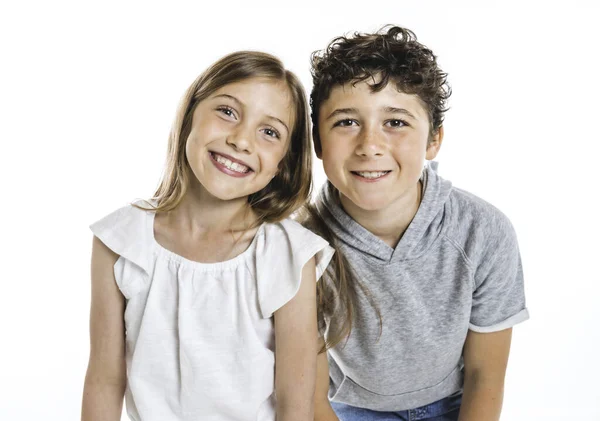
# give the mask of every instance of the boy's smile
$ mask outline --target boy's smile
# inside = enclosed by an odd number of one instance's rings
[[[333,88],[328,99],[322,103],[319,112],[319,133],[322,149],[321,157],[327,177],[340,192],[342,203],[348,212],[348,207],[357,207],[365,211],[382,211],[391,207],[400,210],[410,203],[418,196],[418,185],[425,159],[434,159],[441,144],[442,130],[430,137],[430,123],[428,113],[421,101],[416,95],[411,95],[398,91],[393,80],[379,92],[372,92],[369,80],[353,85],[351,83]]]

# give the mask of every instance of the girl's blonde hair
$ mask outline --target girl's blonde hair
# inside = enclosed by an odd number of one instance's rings
[[[313,203],[307,203],[298,213],[298,220],[307,228],[324,238],[336,251],[331,261],[321,279],[317,284],[317,316],[319,331],[324,342],[318,353],[323,353],[339,344],[344,343],[348,340],[353,327],[353,323],[358,316],[358,303],[360,294],[370,303],[379,322],[379,337],[381,337],[383,324],[381,312],[370,291],[366,284],[360,280],[341,251],[339,241],[334,233],[325,221],[331,219],[332,215],[322,201],[319,199]],[[336,189],[330,183],[327,188]],[[331,190],[329,194],[336,194]]]
[[[257,224],[265,222],[276,222],[284,219],[306,202],[310,194],[312,183],[311,167],[312,163],[308,106],[304,89],[295,75],[284,68],[280,60],[266,53],[250,51],[240,51],[225,56],[212,65],[195,80],[186,92],[179,107],[169,138],[166,166],[162,179],[152,199],[156,205],[153,210],[157,212],[165,212],[175,209],[183,198],[189,185],[189,178],[192,174],[185,152],[186,141],[191,131],[193,113],[198,104],[223,86],[250,78],[266,78],[285,83],[289,90],[295,113],[294,126],[291,133],[291,141],[287,152],[280,164],[280,170],[268,185],[261,190],[249,196],[248,203],[257,216]]]

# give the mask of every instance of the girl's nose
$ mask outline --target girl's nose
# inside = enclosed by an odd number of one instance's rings
[[[252,131],[248,128],[240,127],[234,131],[228,136],[227,135],[226,143],[239,152],[245,152],[249,153],[253,151],[253,135]]]

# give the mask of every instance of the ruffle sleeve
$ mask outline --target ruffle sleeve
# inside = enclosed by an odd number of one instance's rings
[[[299,290],[303,267],[311,258],[316,257],[316,276],[317,282],[327,267],[334,253],[333,248],[323,239],[293,220],[287,219],[280,223],[267,225],[262,236],[258,240],[256,252],[256,269],[258,296],[259,305],[262,317],[267,318],[293,298]]]
[[[114,266],[114,273],[117,285],[127,300],[139,292],[149,282],[152,266],[152,254],[150,245],[153,240],[150,211],[143,210],[131,205],[129,205],[115,211],[89,226],[94,235],[115,253],[120,256]],[[141,206],[148,205],[142,202]]]

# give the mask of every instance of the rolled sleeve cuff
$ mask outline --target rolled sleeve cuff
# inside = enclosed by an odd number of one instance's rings
[[[495,332],[507,329],[512,327],[517,324],[525,321],[529,319],[529,313],[527,307],[518,313],[500,322],[490,326],[478,326],[471,323],[469,325],[469,329],[475,332],[482,333],[488,333]]]

